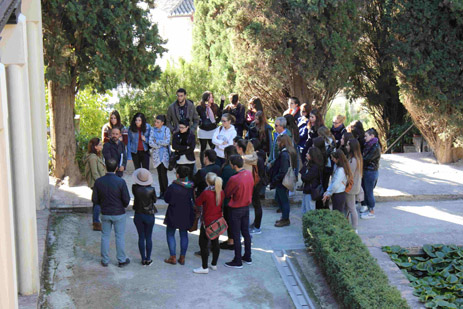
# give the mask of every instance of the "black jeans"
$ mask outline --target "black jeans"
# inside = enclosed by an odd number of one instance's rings
[[[337,210],[341,212],[342,214],[346,215],[346,193],[344,192],[340,192],[342,193],[337,193],[333,194],[331,198],[333,206],[333,210]]]
[[[235,256],[233,260],[239,264],[243,263],[242,262],[241,249],[241,245],[240,236],[242,235],[244,238],[245,251],[243,256],[246,260],[251,258],[251,239],[249,231],[249,206],[244,207],[235,208],[229,207],[232,228],[234,243]]]
[[[208,143],[211,150],[215,148],[215,146],[212,142],[212,139],[199,139],[200,145],[200,159],[201,167],[204,167],[204,159],[205,153],[207,146]]]
[[[167,169],[164,165],[163,163],[162,163],[158,165],[157,169],[158,177],[160,188],[160,193],[163,194],[166,192],[168,185]]]
[[[132,158],[134,165],[135,169],[141,168],[142,167],[148,170],[149,170],[149,166],[150,156],[148,151],[142,151],[138,150],[137,153],[130,153],[132,154]]]
[[[325,167],[324,170],[323,175],[323,179],[322,183],[324,191],[325,193],[327,189],[328,188],[330,179],[332,172],[332,168],[329,168]],[[316,201],[316,209],[329,209],[329,201],[327,201],[324,203],[320,200],[321,201]]]
[[[199,239],[199,245],[201,254],[202,262],[202,268],[204,269],[208,268],[208,261],[209,253],[208,242],[210,241],[211,243],[211,249],[213,256],[211,264],[212,265],[216,267],[220,252],[219,242],[218,238],[214,239],[215,240],[209,240],[207,236],[206,237],[205,227],[201,224]]]
[[[260,181],[258,184],[254,186],[253,190],[252,199],[252,203],[255,211],[255,215],[254,222],[253,224],[255,228],[260,228],[262,219],[262,207],[260,199],[260,192],[262,187],[262,183]]]

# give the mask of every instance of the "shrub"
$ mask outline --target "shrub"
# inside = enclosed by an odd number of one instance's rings
[[[303,233],[306,245],[312,247],[316,258],[323,271],[332,290],[344,307],[351,308],[408,308],[408,304],[401,296],[399,291],[390,285],[386,276],[361,240],[341,213],[336,211],[321,210],[306,213],[303,218]]]

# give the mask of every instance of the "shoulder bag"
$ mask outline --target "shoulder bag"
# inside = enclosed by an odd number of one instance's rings
[[[289,158],[290,162],[290,167],[289,167],[287,172],[286,173],[282,183],[284,187],[285,187],[290,191],[294,191],[295,186],[296,182],[296,176],[292,167],[291,160],[291,158]]]
[[[217,238],[225,232],[228,228],[227,222],[226,221],[223,216],[222,217],[214,221],[209,225],[205,228],[206,236],[211,240],[213,240]]]

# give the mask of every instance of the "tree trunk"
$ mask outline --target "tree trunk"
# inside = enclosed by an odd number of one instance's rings
[[[62,179],[69,175],[69,186],[79,185],[81,178],[80,172],[76,160],[76,143],[74,123],[75,87],[73,84],[62,88],[57,82],[48,81],[49,97],[50,123],[50,130],[52,154],[53,175],[57,178]]]
[[[424,106],[433,103],[419,101],[410,94],[402,93],[403,104],[410,114],[413,121],[424,137],[427,141],[433,151],[436,158],[439,163],[443,164],[455,162],[463,158],[463,148],[459,147],[454,147],[454,143],[457,129],[449,126],[446,119],[452,116],[450,115],[443,115],[436,112],[433,113],[426,111]]]

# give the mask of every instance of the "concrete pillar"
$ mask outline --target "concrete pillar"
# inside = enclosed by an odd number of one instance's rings
[[[41,9],[41,5],[40,0],[24,0],[22,3],[22,12],[26,17],[28,56],[29,87],[32,125],[32,134],[36,197],[36,205],[38,210],[48,208],[49,204],[48,160],[47,137],[44,72],[43,47]]]
[[[18,308],[17,295],[17,286],[14,237],[14,226],[11,182],[10,159],[9,150],[10,148],[8,136],[8,116],[7,93],[5,69],[4,65],[0,63],[0,172],[0,264],[0,282],[2,282],[2,287],[0,290],[0,308]]]
[[[0,43],[0,58],[6,69],[7,98],[8,102],[10,142],[10,150],[12,173],[13,203],[14,212],[18,287],[18,293],[25,295],[37,294],[39,288],[38,254],[36,210],[36,198],[34,180],[34,165],[32,139],[28,70],[27,59],[27,40],[26,19],[24,15],[20,15],[18,24],[5,26]]]

